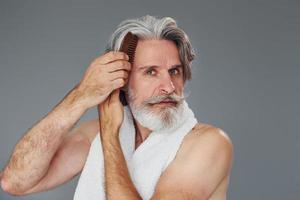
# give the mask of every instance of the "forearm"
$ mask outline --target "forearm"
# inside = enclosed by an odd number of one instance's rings
[[[120,199],[141,200],[141,198],[133,184],[131,179],[129,173],[126,163],[119,141],[118,136],[112,137],[112,135],[117,135],[110,132],[108,133],[101,133],[104,157],[105,176],[105,180],[106,196],[108,200]],[[111,135],[107,138],[102,135]]]
[[[34,186],[45,174],[54,155],[62,141],[69,131],[74,125],[86,110],[83,105],[80,105],[77,92],[74,88],[55,108],[28,131],[18,143],[15,148],[8,164],[3,174],[1,185],[7,189],[16,193],[21,193]]]

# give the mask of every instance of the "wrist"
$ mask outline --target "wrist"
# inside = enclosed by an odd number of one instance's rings
[[[102,125],[100,128],[100,133],[101,133],[100,135],[102,140],[109,141],[114,141],[119,140],[119,128],[112,128],[114,127],[109,128],[109,126],[105,126],[105,129]]]
[[[116,124],[113,120],[114,119],[111,119],[109,120],[104,117],[101,117],[100,115],[100,127],[101,133],[104,132],[102,133],[107,133],[109,135],[118,135],[121,125],[120,124]]]
[[[67,97],[67,104],[71,107],[75,109],[86,111],[87,110],[92,107],[88,104],[88,102],[84,94],[84,91],[82,89],[81,90],[77,84],[70,92]]]
[[[68,113],[68,115],[78,115],[80,116],[84,114],[89,108],[84,102],[76,86],[76,87],[72,89],[60,103],[56,106],[54,110],[61,110],[64,112]]]

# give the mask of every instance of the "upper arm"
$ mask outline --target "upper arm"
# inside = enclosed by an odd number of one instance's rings
[[[167,168],[160,178],[157,184],[153,199],[160,199],[157,197],[165,196],[168,200],[167,196],[171,195],[170,199],[208,199],[209,197],[220,183],[230,172],[232,162],[233,152],[232,144],[229,138],[222,130],[215,128],[209,128],[204,132],[203,132],[196,137],[192,136],[183,143],[174,160]]]
[[[64,139],[59,148],[55,154],[45,175],[34,187],[25,192],[25,194],[28,194],[48,190],[64,183],[71,179],[79,173],[82,169],[85,163],[89,150],[92,141],[98,131],[98,125],[96,120],[92,120],[90,121],[84,122],[70,132],[68,136]]]

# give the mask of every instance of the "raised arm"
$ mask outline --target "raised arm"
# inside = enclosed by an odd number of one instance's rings
[[[71,179],[81,171],[85,163],[89,150],[92,141],[95,136],[99,130],[98,119],[93,120],[81,123],[80,126],[72,130],[69,135],[65,138],[55,154],[52,159],[47,172],[39,182],[35,186],[23,193],[24,195],[47,190],[51,189],[64,183]]]
[[[55,107],[52,111],[29,130],[17,144],[9,162],[4,171],[1,183],[3,190],[15,195],[22,194],[37,184],[40,179],[45,175],[49,167],[50,162],[64,139],[66,138],[67,134],[85,111],[86,110],[84,106],[80,104],[76,98],[77,94],[76,90],[72,90],[60,104]]]
[[[125,80],[128,76],[127,72],[130,68],[127,55],[120,52],[110,52],[95,59],[87,69],[83,78],[79,84],[48,114],[31,128],[16,145],[10,160],[3,172],[1,183],[3,190],[14,195],[22,195],[50,188],[62,183],[71,178],[80,171],[84,163],[89,147],[89,143],[78,134],[68,134],[76,123],[85,112],[88,109],[97,105],[106,99],[107,96],[115,89],[124,86]],[[73,173],[67,173],[68,177],[61,178],[60,173],[64,174],[56,169],[61,168],[67,166],[65,173],[68,171]],[[68,155],[72,152],[76,155],[68,161]],[[52,184],[44,185],[42,183],[51,182],[52,179]],[[65,164],[61,164],[62,159]]]

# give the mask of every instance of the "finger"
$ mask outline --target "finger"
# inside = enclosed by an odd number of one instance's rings
[[[111,82],[112,84],[113,91],[114,90],[120,88],[124,86],[126,82],[123,78],[120,78],[116,79]]]
[[[111,51],[99,57],[94,60],[94,63],[98,63],[99,62],[101,64],[106,64],[112,62],[116,60],[129,60],[129,59],[128,55],[122,52],[115,51]]]
[[[112,81],[119,78],[127,79],[128,77],[128,72],[125,70],[117,70],[119,71],[112,72],[110,75],[110,80]]]
[[[108,72],[112,72],[123,69],[124,70],[130,71],[131,69],[131,65],[128,61],[122,60],[118,60],[113,62],[112,62],[108,64],[104,67],[107,71],[108,69]]]

